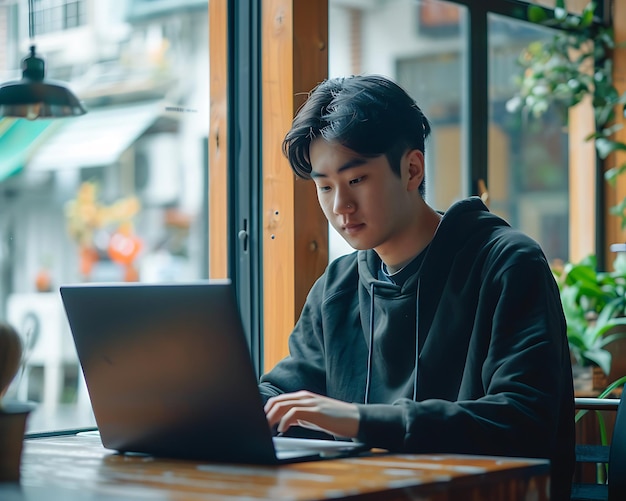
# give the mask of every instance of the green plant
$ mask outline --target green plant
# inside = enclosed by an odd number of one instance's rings
[[[523,70],[518,82],[518,93],[506,104],[509,111],[525,111],[529,116],[539,117],[554,105],[564,111],[579,103],[587,96],[591,96],[595,119],[595,131],[585,139],[594,140],[598,156],[603,160],[616,151],[626,151],[626,143],[615,140],[615,132],[622,128],[622,124],[614,123],[618,112],[626,117],[626,92],[620,95],[613,83],[613,66],[611,55],[616,46],[612,29],[594,22],[595,2],[587,4],[580,15],[569,14],[564,0],[557,0],[553,17],[548,10],[536,5],[528,6],[527,17],[531,22],[558,29],[555,35],[546,40],[530,43],[518,58]],[[626,171],[626,161],[606,169],[604,178],[613,185],[617,177]],[[626,198],[611,209],[611,213],[621,218],[622,228],[626,227]]]
[[[608,375],[611,367],[611,354],[605,347],[612,342],[626,337],[626,296],[626,267],[623,259],[616,259],[614,263],[615,271],[607,272],[597,271],[597,262],[595,256],[589,256],[578,263],[566,263],[562,270],[553,270],[558,284],[567,326],[567,335],[571,353],[579,364],[584,365],[596,364]]]

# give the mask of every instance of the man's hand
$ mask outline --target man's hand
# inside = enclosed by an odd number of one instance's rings
[[[355,438],[358,432],[359,424],[359,413],[356,405],[312,393],[308,391],[303,390],[297,392],[283,394],[269,399],[265,406],[265,411],[270,427],[278,425],[278,432],[284,432],[291,426],[296,425],[311,429],[323,431],[335,436],[346,438]]]

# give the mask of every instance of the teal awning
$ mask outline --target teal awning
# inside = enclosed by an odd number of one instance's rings
[[[43,119],[31,121],[21,118],[16,119],[12,118],[0,119],[0,182],[20,171],[24,166],[28,158],[33,154],[37,147],[47,134],[44,133],[52,123],[54,119]]]
[[[160,101],[150,101],[139,103],[104,107],[89,110],[86,115],[57,119],[54,128],[54,132],[29,159],[27,165],[29,172],[84,168],[111,165],[118,161],[121,155],[143,134],[152,126],[162,113],[164,104]]]

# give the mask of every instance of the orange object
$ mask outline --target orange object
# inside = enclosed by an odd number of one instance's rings
[[[125,267],[124,276],[124,281],[129,282],[135,282],[139,281],[139,272],[132,264]]]
[[[52,281],[51,276],[49,270],[45,268],[41,268],[38,272],[35,278],[35,284],[37,292],[48,292],[52,290]]]
[[[137,237],[129,232],[119,230],[111,236],[107,250],[110,258],[114,261],[123,265],[128,266],[135,260],[142,247],[142,241]]]
[[[87,246],[81,246],[79,252],[80,265],[79,266],[80,272],[86,279],[90,276],[94,265],[98,260],[98,254],[95,248]]]

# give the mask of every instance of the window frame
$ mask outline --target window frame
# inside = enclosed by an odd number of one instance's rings
[[[86,0],[33,0],[33,25],[34,33],[41,35],[74,29],[85,25],[87,21],[87,9]],[[70,15],[68,9],[69,5],[76,8],[76,15]],[[55,23],[55,15],[57,11],[60,11],[59,19]],[[74,20],[73,24],[69,24],[70,19]]]
[[[262,372],[268,370],[287,353],[287,339],[304,303],[306,294],[316,278],[324,271],[328,257],[327,224],[317,207],[317,202],[306,193],[306,183],[286,182],[280,185],[281,193],[277,194],[276,184],[278,176],[288,176],[288,166],[279,153],[281,140],[289,125],[284,114],[273,123],[267,117],[276,114],[272,112],[247,116],[235,115],[239,130],[247,131],[249,142],[240,145],[248,150],[244,155],[235,145],[228,160],[228,173],[235,173],[243,183],[229,204],[233,217],[241,219],[242,213],[251,216],[249,258],[253,261],[247,263],[235,252],[223,252],[229,264],[222,264],[219,272],[237,277],[239,295],[243,289],[249,292],[239,275],[249,273],[252,281],[261,285],[253,291],[261,297],[240,297],[240,304],[252,305],[259,301],[259,309],[249,320],[261,324],[260,330],[251,334],[252,349],[258,348],[262,354],[252,353]],[[228,60],[233,63],[231,50],[237,51],[239,62],[259,56],[262,62],[255,67],[260,74],[260,106],[265,109],[285,105],[286,96],[294,96],[290,119],[301,103],[298,93],[305,94],[327,75],[327,53],[313,72],[309,68],[311,60],[326,52],[328,41],[328,0],[301,2],[294,0],[255,0],[252,4],[259,15],[260,31],[237,48],[234,37],[229,37]],[[488,57],[488,15],[493,14],[526,21],[526,12],[530,2],[518,0],[448,0],[467,8],[469,20],[465,33],[469,56],[466,62],[467,86],[467,100],[463,126],[466,131],[463,154],[468,160],[468,195],[479,195],[479,180],[488,180],[488,122],[484,119],[487,113],[489,76]],[[596,195],[596,250],[601,262],[606,248],[604,229],[605,218],[604,181],[597,157],[595,162]],[[257,180],[242,175],[241,158],[262,158],[261,164],[253,164],[262,172]],[[228,95],[229,101],[250,102],[250,87],[233,85]],[[253,211],[241,195],[252,196],[245,186],[245,179],[255,182],[259,192]],[[608,23],[608,9],[605,0],[598,5],[599,20]],[[285,57],[279,68],[268,63],[268,55]],[[283,85],[283,89],[279,99],[275,99],[270,86]],[[230,224],[229,242],[236,242],[237,225]],[[296,233],[306,226],[313,226],[303,237]],[[213,8],[227,0],[211,0],[209,9]],[[229,142],[234,140],[235,129],[229,126]],[[303,3],[312,11],[305,14]],[[271,263],[279,255],[281,263]],[[246,120],[259,120],[254,126]],[[277,304],[284,314],[277,315]],[[259,217],[253,219],[254,210],[258,211]],[[213,254],[221,252],[212,246]],[[275,247],[279,247],[284,251],[276,253]],[[262,130],[262,138],[254,133]],[[307,22],[301,22],[304,13]],[[235,108],[228,106],[229,114]],[[307,65],[299,62],[306,59]]]

